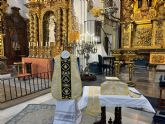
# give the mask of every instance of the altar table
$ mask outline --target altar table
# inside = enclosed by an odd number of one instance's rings
[[[147,99],[142,95],[138,98],[136,98],[129,96],[111,95],[101,95],[100,92],[101,89],[98,85],[97,90],[99,94],[97,97],[99,98],[100,105],[101,109],[101,120],[97,122],[93,123],[96,124],[106,124],[106,107],[116,107],[115,110],[115,117],[114,124],[122,124],[121,119],[121,107],[128,107],[142,109],[145,111],[153,113],[155,113],[155,111]],[[84,109],[88,104],[88,99],[92,99],[96,96],[90,96],[88,95],[90,87],[92,88],[92,86],[84,86],[83,90],[83,94],[81,98],[78,103],[78,106],[80,110]],[[129,87],[129,91],[130,89],[132,92],[140,94],[135,88]],[[112,122],[113,121],[109,120],[108,124],[112,124]],[[93,104],[95,104],[94,102]]]
[[[97,96],[99,97],[100,104],[101,106],[110,107],[130,107],[134,108],[143,109],[143,110],[148,112],[155,113],[155,111],[147,99],[142,95],[138,98],[134,98],[130,96],[111,95],[101,95]],[[83,94],[81,98],[78,103],[79,110],[80,108],[81,110],[86,107],[88,103],[88,101],[89,95],[88,97],[89,88],[92,86],[84,86],[83,90]],[[129,87],[129,90],[133,91],[131,92],[139,93],[135,88]],[[98,91],[100,95],[100,88],[101,90],[100,86],[98,86]]]

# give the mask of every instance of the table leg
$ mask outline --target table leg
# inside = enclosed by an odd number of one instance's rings
[[[94,124],[106,124],[106,107],[101,107],[101,120],[97,122],[94,122]]]
[[[122,118],[121,111],[121,107],[115,107],[115,118],[113,122],[113,124],[122,124],[122,120],[121,122]],[[106,107],[101,107],[101,120],[97,122],[94,122],[94,124],[106,124]],[[111,117],[108,122],[108,124],[112,124],[112,122]]]
[[[121,122],[122,119],[121,112],[121,107],[115,107],[115,118],[113,124],[122,124],[122,120]]]

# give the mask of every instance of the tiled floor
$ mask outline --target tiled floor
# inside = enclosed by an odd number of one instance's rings
[[[162,72],[160,72],[156,73],[151,70],[141,70],[134,73],[133,78],[134,83],[136,84],[136,88],[142,93],[146,96],[157,97],[158,99],[159,95],[159,85],[158,81],[154,81],[157,80]],[[20,112],[23,108],[29,104],[40,104],[44,103],[49,104],[54,104],[55,102],[52,97],[50,93],[48,94],[47,94],[21,104],[15,106],[4,110],[0,110],[0,124],[5,124],[5,122],[12,118],[15,115]],[[151,124],[152,120],[153,114],[136,110],[135,110],[128,108],[122,108],[122,115],[123,124]],[[98,76],[98,80],[93,82],[83,82],[83,85],[98,85],[105,80],[104,76]],[[120,78],[124,81],[128,81],[128,73],[125,69],[120,75]],[[107,116],[111,116],[113,119],[114,108],[108,108],[107,112]],[[87,118],[89,117],[84,116],[82,121],[86,121],[86,117]],[[93,118],[93,121],[97,120],[95,119],[97,118]],[[165,93],[163,95],[165,98]],[[87,123],[85,124],[89,124],[91,123]]]

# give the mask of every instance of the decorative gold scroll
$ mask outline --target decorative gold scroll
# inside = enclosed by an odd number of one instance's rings
[[[165,64],[165,52],[160,52],[162,53],[158,52],[159,53],[153,52],[155,53],[150,53],[150,64]]]
[[[147,24],[143,25],[137,25],[135,30],[136,30],[133,41],[132,45],[133,43],[133,47],[138,48],[151,48],[152,46],[152,25],[150,24]]]

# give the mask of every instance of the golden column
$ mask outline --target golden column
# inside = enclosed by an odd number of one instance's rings
[[[64,47],[68,46],[67,45],[67,38],[66,40],[67,36],[67,15],[66,10],[64,7],[62,10],[63,14],[63,15],[62,19],[63,17],[62,25],[62,42]]]
[[[35,53],[34,50],[35,52],[34,47],[34,43],[33,45],[34,41],[34,19],[33,14],[30,14],[29,17],[29,36],[30,34],[29,39],[29,57],[35,57]]]
[[[29,43],[30,41],[30,46],[34,46],[33,41],[34,43],[34,18],[33,14],[30,14],[30,22],[29,20],[30,25],[29,23],[30,29],[29,27],[30,33],[30,40]]]
[[[135,87],[135,84],[132,82],[133,70],[134,63],[129,61],[130,62],[126,62],[127,65],[128,63],[129,76],[129,80],[127,84],[129,85],[127,86],[134,87]]]
[[[3,40],[4,34],[0,33],[0,58],[4,58],[4,47]]]
[[[37,14],[34,14],[34,40],[35,46],[38,46],[38,22],[37,17],[38,19]]]
[[[71,0],[69,0],[69,4],[68,13],[68,37],[69,35],[72,31],[73,22],[72,24],[73,21],[72,18],[73,20],[72,11],[72,4]],[[69,41],[69,40],[68,39],[68,41]]]
[[[58,44],[60,42],[61,32],[61,28],[60,30],[61,25],[60,27],[61,23],[61,12],[60,7],[57,11],[57,29],[56,33],[57,35],[57,39],[56,40]]]
[[[114,62],[115,64],[115,76],[118,77],[119,77],[120,69],[120,61],[116,61]]]
[[[4,52],[4,41],[3,40],[4,36],[3,23],[4,19],[4,15],[8,6],[7,1],[8,0],[0,0],[0,60],[5,61],[6,61],[7,58],[5,57]]]

